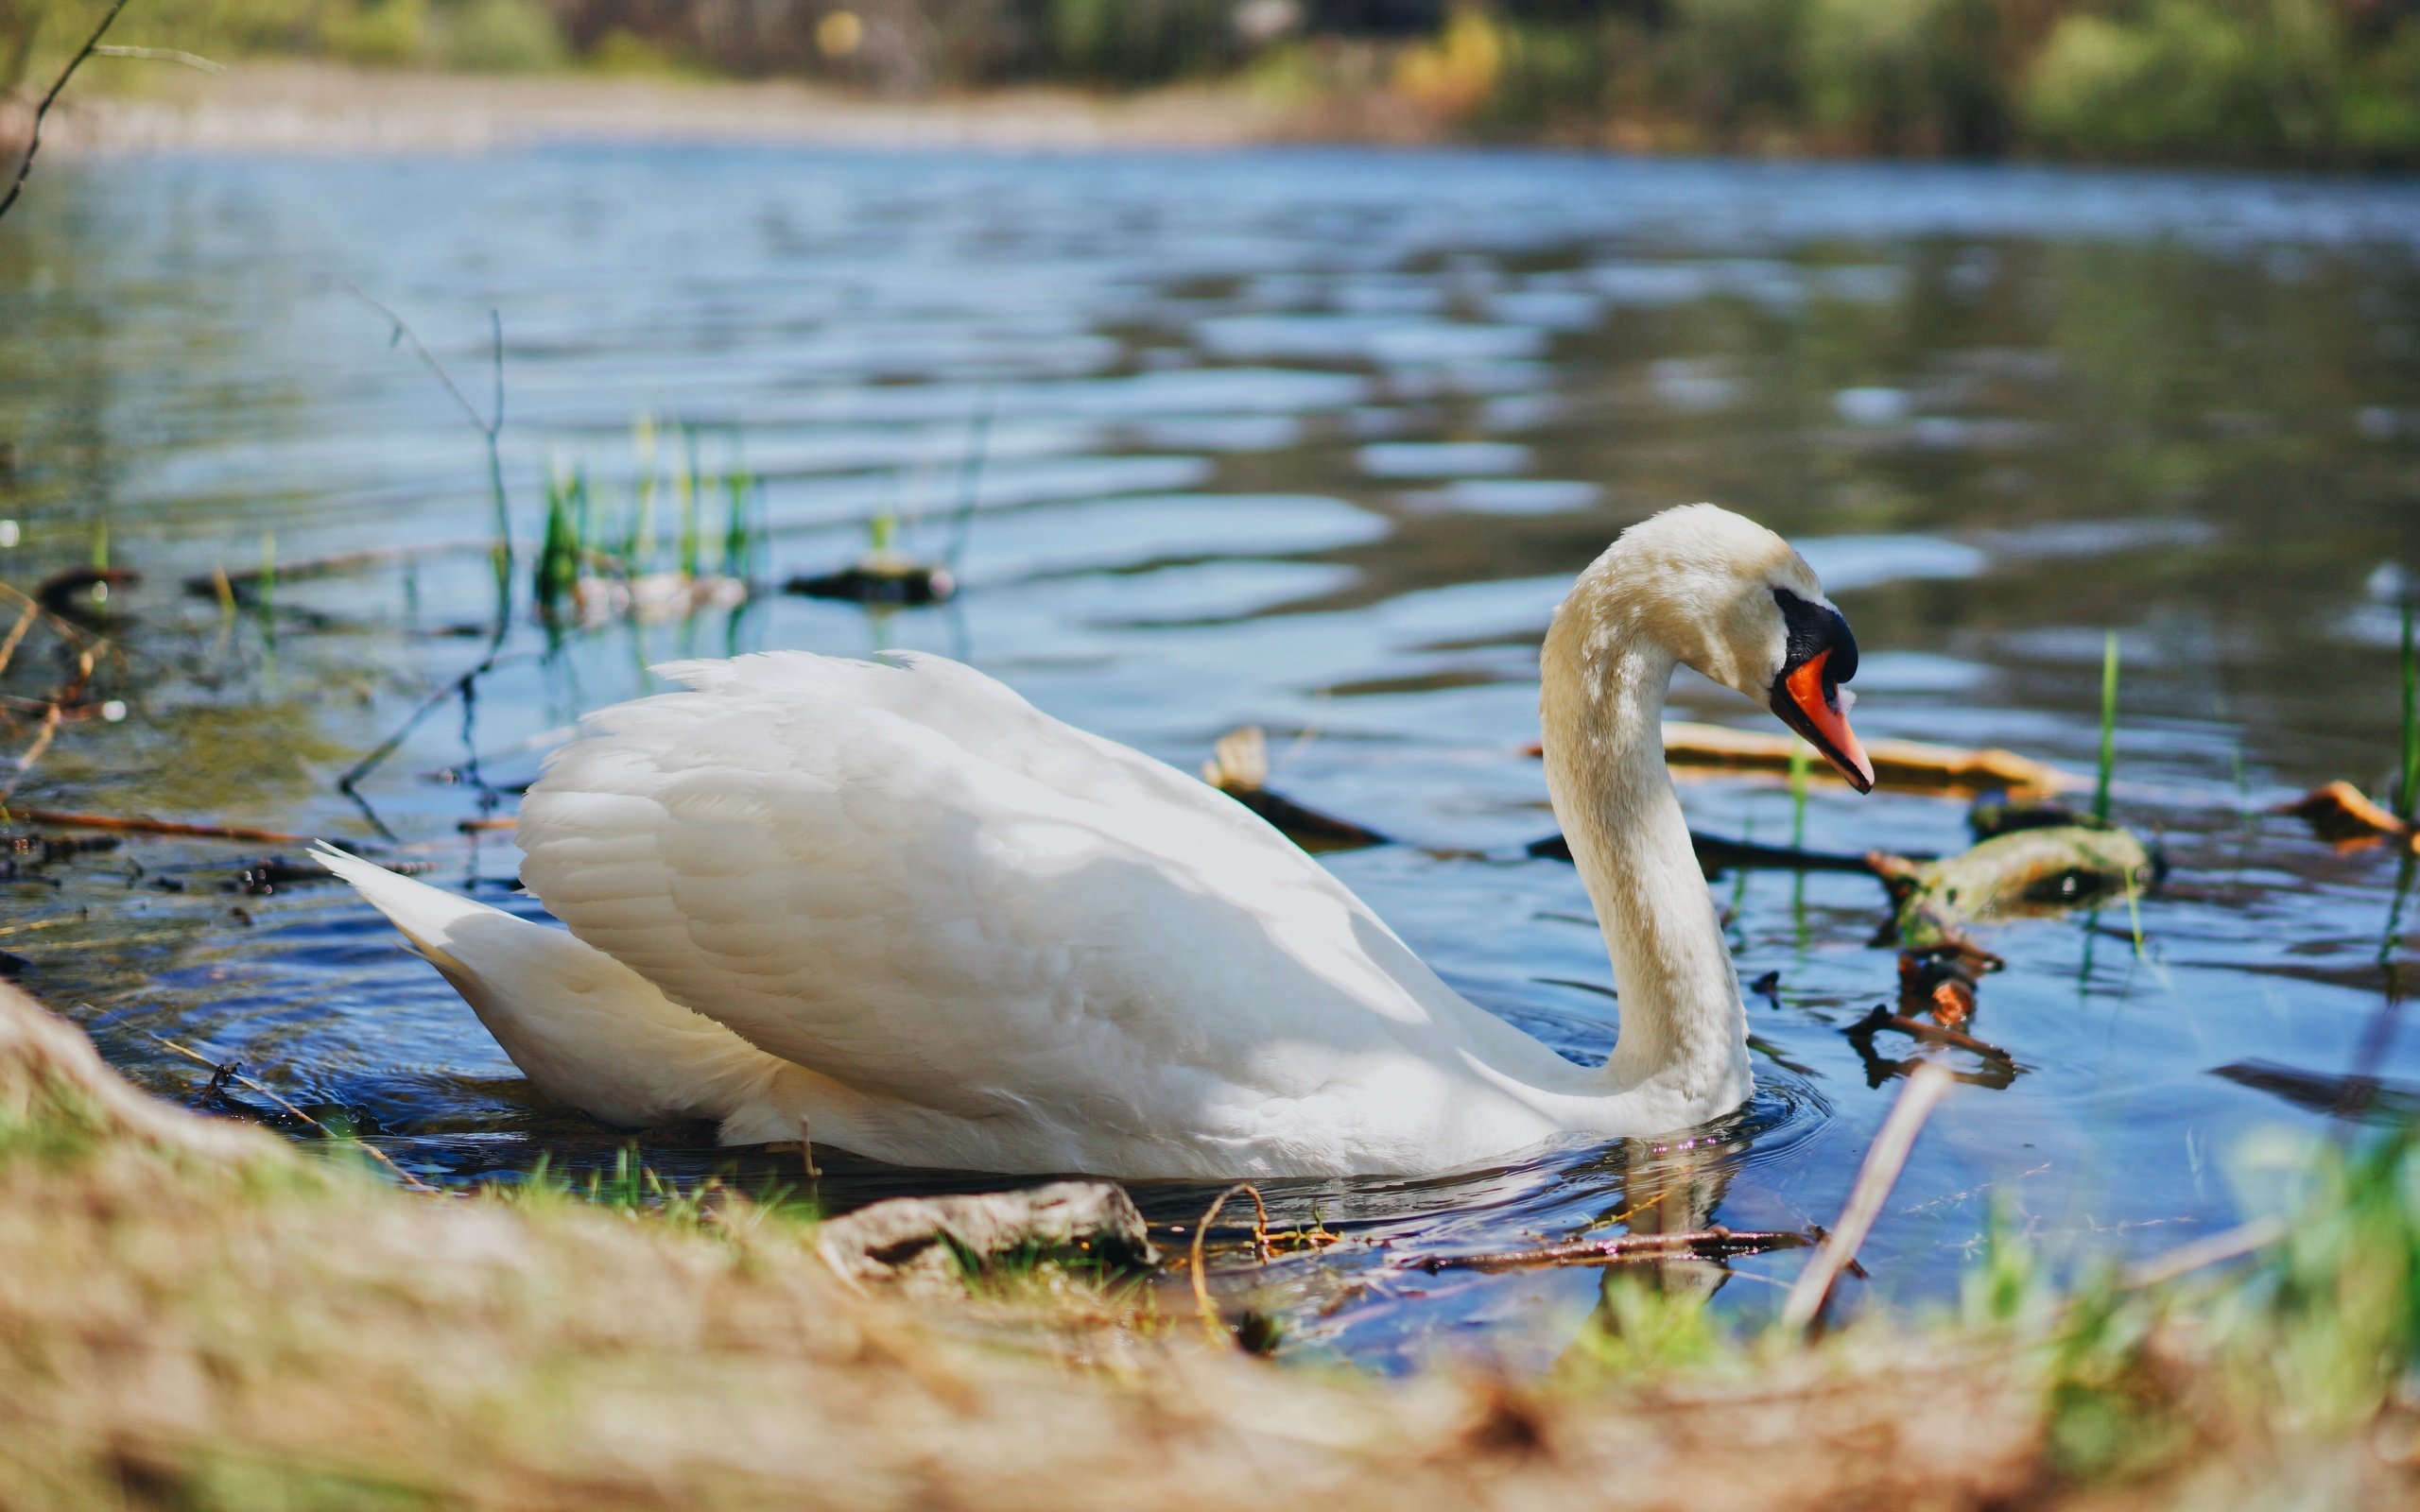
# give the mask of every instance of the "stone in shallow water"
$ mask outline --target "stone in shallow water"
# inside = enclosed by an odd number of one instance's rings
[[[880,1202],[822,1225],[817,1236],[818,1253],[844,1279],[856,1284],[898,1282],[916,1292],[958,1293],[968,1269],[980,1270],[1006,1257],[1087,1260],[1114,1267],[1144,1267],[1157,1263],[1142,1216],[1124,1189],[1107,1182],[1061,1182],[1026,1190],[927,1198],[900,1198]]]

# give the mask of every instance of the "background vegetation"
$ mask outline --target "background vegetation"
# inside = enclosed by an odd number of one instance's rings
[[[372,65],[528,72],[563,66],[815,78],[907,94],[1036,83],[1122,89],[1217,78],[1277,96],[1339,133],[1564,140],[1662,150],[1772,150],[1974,157],[2013,155],[2361,167],[2420,163],[2420,0],[140,0],[123,23],[123,40],[224,55],[304,54]],[[64,48],[95,0],[0,0],[0,86],[18,88],[44,50]]]

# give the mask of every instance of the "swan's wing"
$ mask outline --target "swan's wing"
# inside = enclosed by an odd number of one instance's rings
[[[789,652],[666,669],[690,688],[595,714],[527,795],[520,829],[526,882],[577,935],[765,1050],[860,1088],[975,1117],[1009,1114],[1150,1128],[1169,1110],[1152,1100],[1183,1097],[1193,1114],[1243,1088],[1252,1098],[1309,1095],[1459,1002],[1340,883],[1239,804],[1156,761],[1060,724],[987,677],[937,657],[866,664]]]

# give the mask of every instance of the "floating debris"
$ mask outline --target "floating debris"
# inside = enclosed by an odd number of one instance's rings
[[[114,592],[140,586],[141,574],[126,569],[115,569],[100,566],[81,566],[54,573],[37,587],[34,597],[44,610],[61,617],[88,624],[110,617],[108,606]]]
[[[817,1232],[817,1252],[837,1274],[853,1284],[897,1282],[913,1291],[959,1292],[969,1270],[978,1272],[1004,1259],[1061,1258],[1122,1269],[1145,1269],[1158,1263],[1142,1217],[1125,1189],[1106,1182],[1070,1181],[1018,1191],[927,1198],[897,1198],[880,1202],[823,1224]]]
[[[874,551],[835,573],[794,576],[784,584],[784,593],[818,598],[872,605],[920,607],[942,603],[953,596],[957,584],[947,565],[925,562],[894,551]]]
[[[1352,822],[1305,807],[1266,788],[1269,765],[1265,733],[1258,726],[1246,726],[1221,736],[1201,770],[1204,781],[1233,798],[1309,851],[1332,851],[1390,844],[1387,836]]]
[[[2159,868],[2149,851],[2132,833],[2121,828],[2060,826],[2014,831],[1993,837],[1954,857],[1924,863],[1880,851],[1870,853],[1870,865],[1891,891],[1895,915],[1879,940],[1917,952],[1953,950],[1983,954],[1965,939],[1964,927],[1972,921],[2065,909],[2134,889],[2147,889],[2156,882]]]
[[[2420,1086],[2366,1075],[2314,1072],[2262,1059],[2247,1059],[2214,1068],[2210,1074],[2235,1084],[2265,1091],[2308,1111],[2388,1125],[2403,1124],[2420,1116]]]
[[[1968,815],[1969,829],[1979,841],[2023,830],[2068,827],[2107,829],[2107,822],[2095,819],[2089,813],[2048,799],[2014,796],[2004,790],[1981,794],[1970,807]]]
[[[1779,869],[1783,870],[1871,873],[1874,868],[1868,856],[1806,850],[1798,848],[1764,846],[1691,830],[1688,834],[1703,873],[1711,880],[1734,869]],[[1525,852],[1534,858],[1572,861],[1567,837],[1560,833],[1529,843]]]
[[[574,620],[583,628],[595,628],[628,617],[643,623],[660,623],[684,619],[704,610],[736,608],[751,596],[747,583],[736,577],[712,574],[694,576],[667,571],[629,578],[595,576],[581,576],[570,585],[566,596]]]
[[[2315,835],[2342,850],[2357,850],[2392,839],[2420,851],[2420,831],[2362,794],[2353,783],[2340,780],[2319,785],[2300,799],[2272,811],[2277,814],[2305,819]]]
[[[1578,1264],[1602,1264],[1633,1260],[1682,1258],[1721,1259],[1813,1246],[1821,1242],[1820,1231],[1738,1231],[1718,1225],[1693,1231],[1633,1233],[1602,1239],[1571,1241],[1524,1250],[1464,1255],[1426,1256],[1411,1263],[1414,1268],[1430,1274],[1448,1269],[1465,1269],[1492,1273]]]
[[[1852,1037],[1869,1039],[1881,1030],[1893,1030],[1924,1040],[1962,1049],[2013,1067],[2015,1059],[2007,1050],[1977,1039],[1958,1029],[1895,1013],[1886,1005],[1878,1004],[1846,1032]]]
[[[62,828],[85,829],[203,838],[230,839],[269,844],[312,845],[317,837],[258,828],[165,820],[144,816],[121,816],[84,812],[33,808],[10,804],[7,812],[19,820]]]
[[[1976,1011],[1979,982],[1981,974],[2002,969],[2005,962],[1962,944],[1948,949],[1901,952],[1898,961],[1901,1013],[1906,1016],[1926,1013],[1941,1027],[1957,1030],[1970,1022]]]
[[[2048,765],[1999,747],[1969,749],[1902,740],[1867,740],[1864,747],[1875,770],[1876,786],[1930,791],[2053,794],[2082,785],[2081,780]],[[1708,766],[1788,774],[1799,743],[1795,735],[1743,730],[1672,720],[1662,727],[1667,765],[1681,766]],[[1838,780],[1826,766],[1813,774],[1830,782]],[[1532,744],[1527,753],[1539,756],[1540,748]]]

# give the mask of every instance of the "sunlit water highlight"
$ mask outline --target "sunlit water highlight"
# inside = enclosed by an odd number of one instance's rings
[[[337,551],[478,538],[491,518],[479,439],[345,283],[403,310],[484,406],[487,311],[501,312],[508,348],[506,459],[526,569],[507,662],[374,773],[364,796],[445,882],[516,909],[510,837],[459,835],[458,821],[508,809],[548,736],[583,710],[647,690],[651,661],[758,647],[929,647],[975,661],[1054,713],[1189,767],[1233,725],[1268,726],[1284,792],[1400,837],[1327,862],[1464,992],[1580,1058],[1601,1057],[1615,1032],[1603,955],[1571,869],[1522,850],[1552,827],[1534,761],[1534,644],[1564,583],[1623,524],[1667,504],[1718,498],[1797,539],[1858,627],[1864,731],[2013,747],[2088,771],[2105,628],[2124,646],[2119,816],[2161,838],[2173,874],[2141,907],[2142,954],[2123,909],[1998,928],[1978,1030],[2023,1064],[2012,1086],[1965,1088],[1935,1120],[1870,1247],[1871,1296],[1943,1297],[1995,1205],[2065,1260],[2150,1252],[2233,1221],[2230,1153],[2262,1125],[2324,1123],[2325,1080],[2357,1069],[2420,1082],[2420,1048],[2394,1031],[2395,860],[2335,852],[2263,809],[2325,777],[2380,790],[2395,757],[2395,562],[2420,559],[2420,199],[2405,185],[1961,169],[1647,164],[1572,158],[1305,153],[1065,159],[580,148],[472,159],[51,164],[0,236],[0,513],[24,525],[0,572],[19,585],[90,556],[95,522],[146,585],[121,597],[130,720],[70,727],[18,799],[361,837],[372,823],[333,784],[430,689],[479,660],[493,597],[476,551],[280,589],[275,631],[177,592],[181,576]],[[1841,1032],[1893,986],[1871,880],[1769,873],[1717,879],[1744,979],[1780,972],[1779,1005],[1751,1001],[1763,1090],[1738,1119],[1653,1144],[1563,1149],[1504,1173],[1272,1188],[1283,1222],[1319,1214],[1349,1242],[1259,1278],[1295,1349],[1388,1364],[1462,1348],[1541,1365],[1565,1346],[1596,1297],[1596,1272],[1424,1273],[1417,1259],[1629,1228],[1827,1222],[1898,1083]],[[609,1164],[627,1138],[539,1103],[453,993],[340,888],[222,889],[258,847],[143,839],[7,884],[6,950],[141,1083],[189,1099],[206,1075],[153,1035],[231,1060],[302,1105],[348,1109],[404,1165],[448,1183]],[[548,466],[626,481],[635,413],[699,426],[703,462],[767,477],[773,576],[840,566],[885,507],[928,553],[947,548],[978,415],[990,417],[955,605],[886,615],[793,598],[550,642],[526,613],[526,570]],[[1966,842],[1957,802],[1819,787],[1806,817],[1813,848],[1939,852]],[[1699,828],[1781,844],[1792,813],[1780,784],[1735,779],[1684,784]],[[796,1180],[799,1158],[646,1135],[639,1157],[669,1176]],[[1760,1315],[1799,1263],[1786,1253],[1666,1276]],[[965,1184],[826,1157],[826,1202]],[[1685,678],[1683,713],[1753,726],[1760,713]],[[1154,1220],[1190,1224],[1207,1191],[1143,1188]],[[7,691],[37,695],[59,670],[29,657]]]

